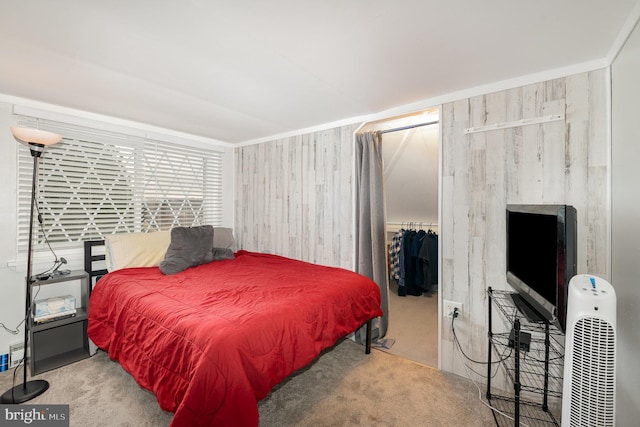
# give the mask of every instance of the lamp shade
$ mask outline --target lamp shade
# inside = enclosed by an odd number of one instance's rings
[[[49,145],[55,144],[61,140],[62,136],[58,134],[46,131],[28,128],[12,127],[10,129],[14,137],[21,142],[29,144],[30,143],[34,144]]]

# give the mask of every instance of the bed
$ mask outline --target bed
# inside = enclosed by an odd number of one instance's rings
[[[104,275],[94,285],[90,299],[88,333],[91,340],[130,373],[140,385],[154,393],[161,408],[174,413],[172,426],[257,426],[259,419],[257,402],[266,397],[273,387],[291,374],[313,361],[320,353],[363,325],[367,324],[366,353],[371,351],[371,319],[381,316],[379,287],[369,279],[348,270],[312,264],[279,256],[241,250],[227,258],[199,264],[174,274],[164,274],[159,266],[121,268]],[[92,276],[99,274],[91,267],[96,257],[85,250],[85,267]],[[90,242],[85,246],[92,248],[102,242]]]

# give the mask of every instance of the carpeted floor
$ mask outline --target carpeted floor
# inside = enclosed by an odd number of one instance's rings
[[[259,403],[261,427],[316,426],[487,426],[495,424],[490,410],[479,401],[477,388],[469,381],[381,351],[373,350],[371,355],[364,355],[364,348],[348,340],[343,340],[333,348],[323,353],[315,362],[278,385],[267,398]],[[96,356],[37,376],[48,380],[51,385],[49,391],[28,403],[70,404],[70,426],[167,426],[173,416],[161,410],[150,392],[140,388],[129,374],[100,350]],[[0,392],[10,388],[13,370],[0,374]],[[18,383],[22,376],[19,370]]]
[[[390,278],[389,291],[389,326],[385,338],[395,340],[394,344],[388,349],[382,350],[432,367],[438,367],[438,293],[425,294],[421,296],[397,296],[397,283]]]

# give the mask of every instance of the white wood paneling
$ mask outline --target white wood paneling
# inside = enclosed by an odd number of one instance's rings
[[[574,205],[579,213],[578,272],[608,276],[607,247],[608,160],[602,158],[607,149],[606,128],[606,70],[590,72],[444,104],[441,111],[442,145],[442,196],[440,234],[442,251],[441,292],[444,299],[463,302],[465,308],[462,317],[456,320],[458,336],[469,355],[477,359],[486,358],[486,287],[508,289],[505,274],[505,206],[510,203],[565,203]],[[344,127],[238,148],[236,152],[236,228],[239,248],[270,252],[318,263],[351,268],[353,261],[353,136],[356,126]],[[465,135],[466,128],[538,117],[550,114],[565,114],[565,120]],[[465,376],[466,372],[453,352],[448,322],[442,322],[442,368]]]
[[[273,253],[320,264],[353,268],[353,134],[358,126],[353,125],[237,148],[236,155],[236,238],[239,249]]]
[[[602,158],[607,149],[606,132],[606,70],[590,72],[476,97],[443,105],[441,120],[443,132],[443,181],[441,238],[442,242],[442,298],[464,303],[463,316],[456,320],[456,332],[467,354],[479,361],[486,357],[487,306],[486,287],[508,289],[505,274],[505,206],[511,203],[545,203],[572,204],[578,210],[578,272],[598,274],[607,277],[609,268],[607,262],[607,186],[608,162]],[[538,117],[553,114],[567,115],[564,120],[470,134],[465,134],[463,129]],[[443,341],[441,367],[461,375],[467,375],[450,346]],[[449,324],[443,321],[442,337],[447,341]]]

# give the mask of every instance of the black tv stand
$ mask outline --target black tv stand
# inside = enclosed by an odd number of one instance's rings
[[[514,294],[503,290],[495,290],[489,287],[487,291],[488,297],[488,341],[486,397],[494,409],[494,418],[497,426],[511,425],[517,427],[521,425],[536,426],[559,426],[559,412],[562,396],[562,379],[564,371],[563,352],[564,336],[558,328],[545,319],[539,322],[530,322],[513,300]],[[492,379],[495,374],[494,362],[499,364],[506,375],[507,382],[513,384],[513,392],[509,393],[504,390],[492,389]],[[500,315],[494,320],[493,310]],[[549,397],[554,399],[549,403]]]
[[[533,307],[518,293],[509,293],[514,305],[518,310],[529,322],[534,323],[545,323],[546,319]]]

